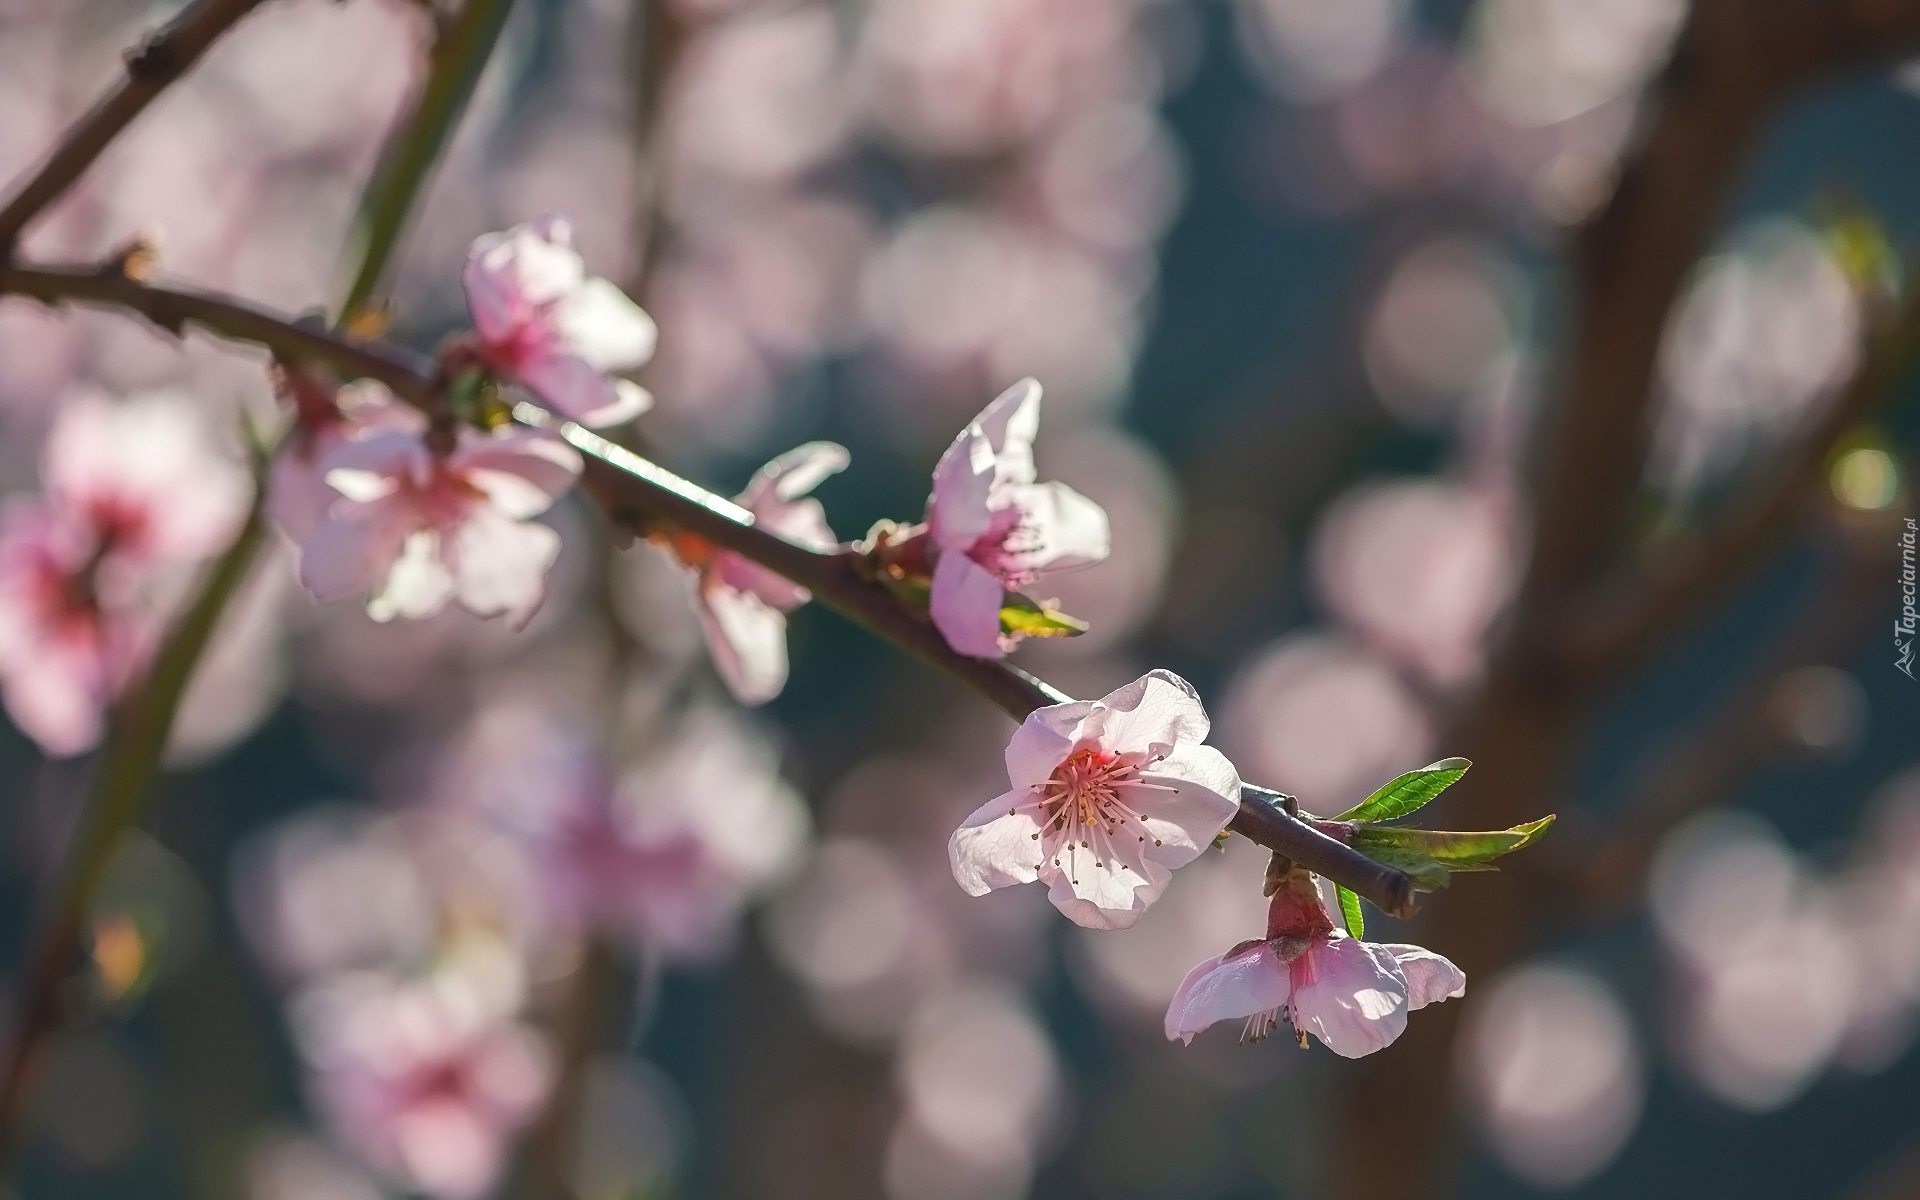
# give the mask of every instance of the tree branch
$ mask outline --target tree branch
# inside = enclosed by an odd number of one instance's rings
[[[115,89],[104,96],[66,133],[51,156],[16,191],[0,215],[0,261],[8,257],[20,234],[43,210],[67,191],[121,132],[138,117],[159,94],[184,75],[216,40],[255,8],[263,0],[197,0],[174,20],[126,56],[126,76]]]
[[[534,405],[521,404],[514,415],[525,424],[554,429],[587,458],[582,483],[618,523],[668,522],[762,565],[809,589],[822,603],[952,676],[1020,720],[1041,706],[1067,701],[1065,694],[1011,665],[957,654],[922,615],[910,611],[882,587],[861,577],[851,549],[817,553],[756,526],[748,511],[571,422],[560,422]],[[374,378],[414,404],[427,403],[438,373],[430,359],[383,343],[364,342],[211,293],[150,285],[115,267],[0,266],[0,293],[19,292],[51,305],[71,301],[126,309],[178,335],[189,322],[232,339],[264,345],[282,357],[328,363],[348,378]],[[1367,898],[1384,912],[1406,917],[1414,910],[1413,885],[1405,874],[1386,868],[1275,806],[1267,790],[1249,787],[1230,828]]]

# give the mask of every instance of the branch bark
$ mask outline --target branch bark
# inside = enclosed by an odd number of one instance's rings
[[[16,189],[12,200],[0,212],[0,261],[7,258],[23,230],[78,180],[114,139],[168,87],[185,75],[214,42],[264,1],[260,0],[199,0],[126,56],[126,75],[117,88],[105,95],[66,133],[50,157]]]

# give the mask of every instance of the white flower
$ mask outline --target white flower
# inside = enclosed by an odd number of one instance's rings
[[[1047,882],[1052,903],[1077,923],[1094,928],[1126,928],[1159,896],[1174,869],[1198,857],[1236,814],[1241,784],[1234,767],[1215,749],[1202,745],[1210,724],[1198,697],[1185,679],[1158,669],[1097,701],[1076,701],[1037,709],[1016,731],[1005,753],[1012,788],[974,812],[949,840],[950,863],[957,882],[971,895],[1038,879]]]

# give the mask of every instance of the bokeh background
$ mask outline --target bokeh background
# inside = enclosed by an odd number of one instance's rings
[[[570,216],[589,266],[640,297],[663,331],[634,445],[722,492],[801,440],[844,441],[854,467],[819,490],[840,536],[919,515],[939,449],[989,397],[1026,373],[1048,388],[1039,464],[1108,507],[1115,554],[1054,589],[1091,633],[1022,650],[1018,661],[1072,693],[1095,696],[1157,665],[1196,681],[1241,772],[1330,814],[1393,774],[1438,758],[1517,585],[1529,519],[1528,452],[1568,317],[1567,232],[1602,203],[1685,11],[1681,0],[640,0],[522,0],[406,242],[392,291],[395,336],[427,349],[462,322],[458,269],[471,238],[551,210]],[[1353,1063],[1216,1029],[1185,1049],[1161,1038],[1162,1009],[1187,967],[1260,929],[1262,853],[1241,841],[1187,869],[1135,930],[1092,934],[1059,919],[1036,888],[966,899],[946,870],[947,832],[1002,783],[1004,716],[826,612],[795,614],[790,687],[762,711],[738,711],[708,666],[678,567],[645,545],[621,550],[578,495],[550,517],[568,539],[545,610],[521,633],[456,615],[386,627],[298,591],[286,547],[255,576],[191,691],[156,807],[90,919],[92,958],[33,1111],[17,1195],[363,1200],[408,1193],[354,1072],[413,1019],[378,998],[411,986],[496,1037],[494,1118],[422,1138],[446,1193],[979,1200],[1323,1195],[1340,1179]],[[1920,686],[1895,670],[1885,630],[1901,602],[1891,573],[1830,581],[1831,526],[1906,512],[1920,412],[1904,386],[1832,464],[1824,535],[1798,538],[1699,627],[1591,709],[1577,760],[1535,810],[1562,814],[1537,869],[1570,895],[1509,968],[1470,979],[1449,1083],[1403,1102],[1451,1110],[1457,1130],[1429,1178],[1470,1196],[1896,1196],[1920,1193]],[[1920,96],[1878,70],[1798,98],[1768,126],[1668,329],[1644,500],[1649,539],[1680,539],[1812,421],[1856,367],[1880,283],[1854,253],[1864,223],[1902,247],[1920,230]],[[34,254],[87,258],[156,228],[166,273],[296,312],[329,302],[360,185],[420,74],[428,13],[401,0],[273,0],[165,97],[26,241]],[[588,760],[643,791],[729,799],[701,835],[746,860],[735,887],[671,934],[546,929],[531,915],[554,867],[521,832]],[[259,354],[0,299],[0,487],[32,490],[40,444],[62,399],[85,390],[192,405],[216,440],[273,410]],[[0,2],[0,177],[26,171],[166,9],[117,0]],[[54,759],[0,730],[0,952],[16,966],[84,793],[90,758]],[[1646,832],[1645,866],[1598,876],[1577,868],[1622,828]],[[1377,1112],[1371,1143],[1394,1155],[1396,1114]]]

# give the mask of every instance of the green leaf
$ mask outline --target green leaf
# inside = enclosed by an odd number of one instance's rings
[[[1426,767],[1397,776],[1360,803],[1333,819],[1344,821],[1386,821],[1411,814],[1433,799],[1464,774],[1471,764],[1467,759],[1455,757],[1441,760]]]
[[[1347,932],[1356,939],[1364,935],[1364,919],[1358,895],[1344,886],[1336,885],[1336,893]]]
[[[418,195],[464,112],[506,23],[513,0],[468,0],[462,10],[441,27],[430,54],[428,73],[413,111],[392,133],[364,193],[356,219],[354,242],[359,259],[340,316],[348,321],[367,306],[387,269]]]
[[[1000,611],[1001,628],[1007,633],[1038,637],[1073,637],[1086,632],[1089,627],[1087,623],[1061,611],[1050,601],[1037,602],[1016,593],[1009,593]]]
[[[1407,873],[1422,891],[1445,886],[1452,872],[1493,870],[1493,860],[1535,843],[1556,820],[1552,815],[1503,831],[1473,832],[1437,831],[1365,824],[1353,830],[1351,846],[1376,861]]]

